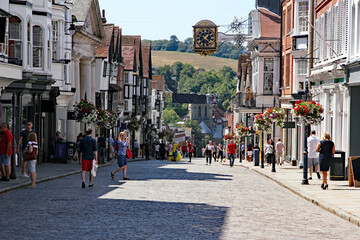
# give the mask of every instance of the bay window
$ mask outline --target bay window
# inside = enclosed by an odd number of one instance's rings
[[[43,41],[43,31],[41,27],[39,26],[33,26],[33,67],[36,68],[43,68]]]

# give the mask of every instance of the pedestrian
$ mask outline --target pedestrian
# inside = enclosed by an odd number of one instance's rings
[[[335,153],[335,144],[331,140],[330,134],[327,131],[323,136],[321,141],[317,144],[316,152],[319,152],[319,157],[320,171],[322,172],[323,178],[323,182],[321,186],[322,189],[325,190],[328,188],[327,180],[327,176],[333,156]]]
[[[194,144],[193,149],[193,157],[195,158],[197,155],[197,146],[198,145]]]
[[[9,181],[10,178],[11,166],[10,160],[13,153],[12,145],[13,143],[13,136],[9,129],[8,125],[5,123],[0,124],[2,135],[0,145],[0,166],[1,176],[2,176],[0,180],[3,181]]]
[[[155,146],[155,157],[157,160],[160,159],[160,144],[157,142]]]
[[[110,137],[106,138],[106,151],[107,153],[111,153],[113,150],[114,143],[114,139],[111,135]],[[111,159],[107,160],[110,161],[110,160]]]
[[[36,170],[37,158],[39,149],[38,144],[37,137],[36,133],[32,132],[33,133],[29,133],[28,137],[28,141],[26,149],[24,153],[24,161],[27,161],[27,165],[29,173],[30,173],[31,181],[32,185],[28,188],[36,188],[36,181],[37,177]]]
[[[98,159],[100,164],[105,164],[106,154],[106,147],[107,143],[106,142],[106,137],[105,139],[103,132],[97,140],[98,148],[99,155],[98,153]]]
[[[207,146],[206,144],[205,151],[206,161],[206,165],[211,165],[212,156],[213,154],[214,148],[212,144],[212,143],[211,139],[208,144]]]
[[[281,164],[280,165],[284,164],[284,155],[285,147],[283,143],[282,144],[281,139],[278,139],[278,140],[275,146],[276,155],[276,159],[277,165]]]
[[[217,147],[215,141],[213,144],[213,157],[215,163],[217,160]]]
[[[230,142],[227,147],[227,152],[230,163],[230,167],[233,167],[235,159],[235,157],[236,145],[235,145],[233,140],[230,140]]]
[[[187,152],[187,148],[186,144],[183,144],[181,147],[182,156],[185,157]]]
[[[321,178],[319,171],[319,154],[320,153],[316,152],[317,145],[319,144],[320,140],[316,135],[316,131],[314,130],[312,130],[311,134],[312,135],[307,138],[308,154],[308,162],[309,178],[307,179],[311,180],[312,178],[313,165],[315,168],[315,170],[317,174],[318,179],[322,179]]]
[[[192,146],[192,145],[189,140],[186,141],[187,145],[187,149],[188,151],[189,161],[187,162],[191,162],[192,157],[194,152],[194,150]]]
[[[89,128],[86,131],[86,135],[80,141],[80,157],[82,165],[82,188],[85,188],[85,182],[86,172],[89,172],[89,187],[93,187],[93,180],[94,176],[91,173],[91,172],[93,165],[93,160],[95,160],[97,165],[98,163],[98,156],[96,140],[91,137],[92,135],[92,130],[93,129]]]
[[[160,155],[160,159],[163,160],[167,159],[166,158],[166,149],[165,145],[166,146],[164,142],[162,141],[161,140],[159,151]]]
[[[24,153],[27,146],[27,141],[29,133],[32,133],[33,131],[33,123],[29,121],[26,125],[26,129],[22,131],[21,130],[20,136],[17,147],[16,152],[18,155],[19,162],[21,158],[22,159]],[[30,176],[25,173],[27,162],[23,161],[22,164],[22,168],[21,177],[28,177]],[[20,151],[20,146],[21,148],[21,154]]]
[[[61,137],[61,133],[62,132],[58,131],[57,130],[56,135],[55,141],[58,142],[66,142],[65,138],[66,136],[66,132],[63,137],[62,135]]]
[[[245,160],[245,144],[246,143],[242,142],[240,148],[240,154],[241,152],[240,157],[240,162],[243,160]]]
[[[272,139],[269,139],[266,145],[265,146],[265,155],[267,158],[267,165],[269,166],[272,162],[272,161],[274,150]]]
[[[117,146],[117,152],[118,168],[113,172],[111,172],[111,178],[114,179],[115,174],[121,170],[123,171],[123,180],[129,180],[131,179],[127,178],[127,159],[126,161],[127,156],[126,155],[127,149],[129,146],[129,137],[126,137],[126,133],[124,132],[120,132],[119,135]]]
[[[139,147],[139,143],[135,138],[134,143],[134,158],[137,158],[138,157]]]
[[[144,152],[146,160],[149,160],[150,152],[150,143],[147,141],[145,141],[144,145],[143,143],[144,147]]]
[[[253,146],[251,141],[249,141],[249,144],[247,146],[247,161],[250,162],[252,161],[252,156]]]
[[[221,163],[223,160],[223,147],[221,143],[219,143],[217,147],[217,151],[218,155],[217,156],[220,160]]]
[[[79,159],[79,164],[80,162],[80,140],[81,140],[83,136],[82,133],[79,133],[77,137],[76,143],[75,147],[76,146],[77,157],[75,157],[74,160],[76,160],[76,158]]]

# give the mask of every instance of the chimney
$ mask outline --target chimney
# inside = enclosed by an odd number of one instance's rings
[[[102,22],[104,25],[107,21],[105,15],[105,9],[103,9],[102,12]]]

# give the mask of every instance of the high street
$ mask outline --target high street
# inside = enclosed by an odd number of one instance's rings
[[[230,167],[217,162],[209,166],[205,166],[205,160],[199,158],[190,163],[185,162],[177,163],[154,161],[133,162],[129,164],[128,174],[130,181],[119,180],[122,176],[117,175],[113,181],[110,177],[110,171],[115,169],[115,165],[99,169],[93,188],[81,188],[80,174],[70,176],[39,184],[36,189],[21,189],[0,195],[0,239],[353,239],[360,234],[360,228],[304,200],[270,180],[241,166]]]

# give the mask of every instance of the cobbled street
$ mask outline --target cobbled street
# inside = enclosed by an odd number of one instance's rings
[[[128,175],[132,180],[124,182],[121,174],[115,176],[115,180],[110,179],[110,171],[116,169],[115,165],[99,169],[93,188],[81,188],[80,174],[39,184],[36,189],[20,189],[0,196],[0,239],[154,239],[306,239],[358,239],[360,235],[360,228],[304,200],[270,180],[242,167],[236,166],[232,168],[215,162],[210,166],[205,166],[205,160],[197,158],[193,163],[174,163],[155,161],[129,162]]]

